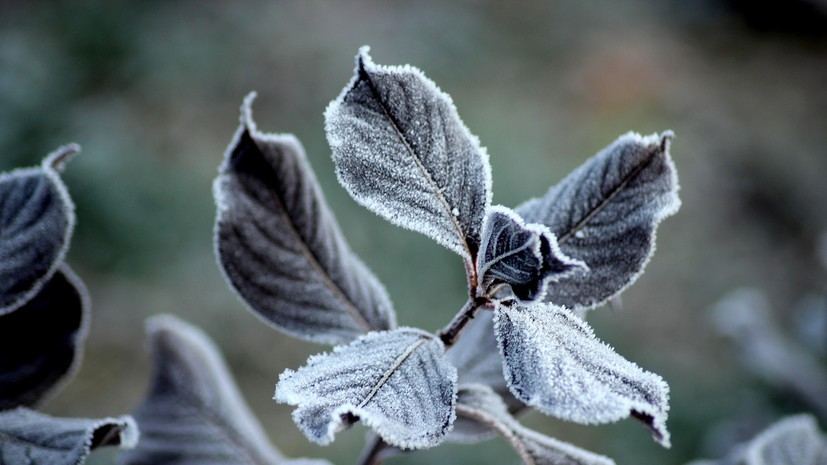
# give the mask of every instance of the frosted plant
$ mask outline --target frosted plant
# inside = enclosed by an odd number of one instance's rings
[[[84,284],[63,261],[68,248],[75,221],[74,206],[60,175],[65,165],[81,148],[71,143],[49,154],[39,166],[0,173],[0,464],[75,465],[83,463],[93,450],[105,446],[134,447],[138,437],[137,425],[130,416],[100,419],[51,417],[33,410],[57,392],[77,371],[89,322],[90,304]]]
[[[373,464],[392,451],[432,447],[446,440],[474,442],[498,433],[506,437],[526,464],[610,464],[614,461],[526,429],[512,416],[527,407],[580,424],[603,424],[631,416],[648,425],[657,441],[668,448],[668,386],[662,378],[623,358],[595,336],[581,316],[619,294],[639,276],[653,252],[657,224],[679,208],[677,176],[669,154],[671,131],[648,136],[624,134],[540,197],[513,208],[493,204],[488,154],[461,120],[450,98],[415,67],[375,65],[365,47],[358,52],[354,76],[325,112],[325,127],[339,181],[357,202],[396,225],[424,234],[462,257],[468,284],[468,301],[443,329],[434,334],[419,329],[397,327],[395,311],[380,280],[353,254],[326,203],[300,143],[293,135],[260,133],[252,117],[253,93],[242,104],[240,126],[228,149],[214,185],[217,213],[215,232],[217,257],[228,281],[242,301],[265,322],[294,337],[334,345],[332,351],[311,357],[305,366],[282,373],[276,386],[274,400],[295,406],[292,419],[309,440],[324,445],[334,440],[336,434],[360,420],[376,433],[359,461]]]

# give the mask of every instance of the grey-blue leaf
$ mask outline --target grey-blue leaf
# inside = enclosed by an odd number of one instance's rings
[[[22,305],[39,291],[40,287],[47,282],[62,260],[68,247],[75,219],[74,206],[58,173],[66,162],[80,150],[77,145],[71,144],[60,148],[46,157],[40,167],[14,170],[8,173],[0,173],[0,315],[7,313]]]
[[[325,200],[299,141],[292,135],[263,134],[258,131],[252,118],[250,106],[255,95],[251,93],[242,106],[241,125],[228,150],[214,185],[214,194],[217,206],[216,247],[219,261],[228,280],[245,303],[267,322],[293,336],[316,342],[334,344],[347,343],[367,331],[395,328],[395,317],[389,297],[380,282],[349,248]]]
[[[494,326],[503,360],[505,377],[511,391],[518,399],[548,415],[583,424],[598,424],[617,421],[630,415],[642,421],[652,430],[654,438],[665,447],[669,447],[669,435],[665,424],[668,408],[668,386],[662,378],[641,368],[617,354],[611,347],[596,339],[590,327],[567,309],[544,303],[526,305],[500,306],[495,310]]]
[[[138,439],[138,430],[132,418],[128,416],[99,419],[75,418],[56,418],[22,407],[0,412],[0,461],[4,464],[51,465],[79,465],[84,463],[90,452],[100,447],[115,446],[125,449],[134,447]]]
[[[375,65],[369,56],[367,47],[363,47],[357,57],[355,75],[339,97],[329,105],[325,113],[325,125],[339,180],[356,201],[395,224],[425,234],[463,257],[470,273],[478,250],[484,213],[491,199],[491,176],[487,153],[462,122],[451,99],[419,70],[409,66],[396,67]]]
[[[525,427],[509,414],[507,407],[500,397],[486,385],[466,385],[461,388],[458,394],[456,427],[448,438],[461,441],[475,441],[486,436],[462,436],[474,427],[478,429],[485,427],[488,431],[495,430],[506,438],[526,465],[614,465],[614,461],[606,457],[593,453],[544,435]]]
[[[669,154],[669,141],[674,137],[671,131],[644,137],[634,133],[625,134],[593,157],[551,189],[544,197],[530,200],[515,209],[527,222],[545,224],[557,238],[561,250],[566,255],[584,261],[589,268],[588,272],[574,274],[549,285],[545,300],[575,310],[592,308],[605,302],[622,291],[641,274],[654,248],[656,228],[662,219],[676,212],[680,205],[676,172]]]
[[[494,206],[488,212],[484,224],[480,250],[477,261],[478,285],[476,292],[477,297],[493,300],[506,300],[515,296],[522,301],[527,302],[542,299],[545,295],[547,284],[551,281],[556,281],[577,271],[583,271],[588,268],[581,262],[570,258],[561,253],[555,237],[546,226],[538,224],[527,224],[511,209],[501,206]]]
[[[40,292],[15,311],[0,316],[0,411],[20,406],[33,406],[41,403],[54,393],[73,376],[80,362],[83,342],[87,331],[89,316],[89,304],[85,285],[63,264],[46,284],[40,288]]]
[[[293,418],[297,425],[311,441],[324,445],[333,441],[335,433],[346,428],[358,419],[374,430],[386,443],[405,449],[427,448],[439,444],[453,425],[456,394],[456,370],[447,360],[442,342],[428,333],[413,328],[401,328],[392,331],[368,333],[346,346],[335,347],[333,352],[310,357],[308,364],[296,371],[287,370],[282,374],[276,387],[275,401],[297,406],[293,413]]]
[[[131,465],[143,464],[192,465],[207,463],[217,465],[267,465],[284,464],[329,465],[325,460],[288,460],[272,445],[241,395],[217,347],[201,330],[171,315],[161,315],[150,318],[146,324],[153,361],[153,375],[148,395],[133,414],[143,433],[137,448],[121,455],[121,463]]]

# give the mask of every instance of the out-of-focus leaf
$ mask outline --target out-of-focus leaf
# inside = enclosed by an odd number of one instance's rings
[[[133,419],[128,416],[99,419],[75,418],[56,418],[21,407],[14,409],[0,412],[0,463],[7,464],[50,465],[76,465],[83,464],[90,452],[100,447],[115,446],[125,449],[134,447],[138,440],[138,430]]]
[[[20,406],[33,406],[41,403],[73,376],[80,361],[88,324],[89,302],[84,284],[64,264],[40,290],[38,294],[13,312],[0,316],[0,411]]]
[[[153,361],[153,375],[148,395],[133,414],[142,431],[141,440],[136,448],[120,456],[121,463],[130,465],[147,464],[186,465],[206,464],[223,465],[273,465],[277,464],[304,465],[330,465],[324,460],[288,460],[272,445],[242,397],[219,351],[208,337],[195,327],[171,315],[160,315],[149,319],[146,324]]]
[[[66,162],[81,149],[76,145],[72,144],[60,148],[46,157],[40,167],[14,170],[8,173],[0,173],[0,315],[5,314],[21,306],[39,291],[41,286],[48,281],[62,260],[68,247],[75,220],[74,206],[58,173]]]
[[[255,94],[250,94],[242,107],[241,124],[229,149],[214,185],[214,194],[217,204],[216,239],[217,255],[227,278],[241,298],[257,315],[290,335],[312,341],[333,344],[347,343],[368,330],[381,330],[395,327],[395,315],[384,287],[349,248],[327,204],[298,139],[291,135],[262,134],[257,130],[249,109]]]
[[[330,104],[325,113],[325,125],[339,180],[357,202],[397,225],[425,234],[463,257],[470,272],[479,246],[483,217],[491,196],[491,178],[488,156],[460,119],[451,99],[419,70],[409,66],[381,66],[374,64],[365,46],[358,53],[355,75],[339,97]]]
[[[567,309],[544,303],[526,305],[500,306],[495,310],[494,325],[504,365],[504,373],[512,393],[523,402],[549,415],[582,424],[598,424],[616,421],[631,415],[645,423],[652,430],[654,438],[665,447],[669,447],[669,435],[665,424],[668,408],[668,386],[662,378],[641,368],[617,354],[611,347],[596,339],[590,327]]]
[[[523,426],[510,415],[505,404],[500,397],[486,385],[466,385],[459,390],[457,404],[457,418],[454,430],[448,438],[455,440],[473,442],[488,437],[487,431],[495,430],[506,438],[526,465],[614,465],[614,461],[608,458],[576,447],[572,445],[541,434]],[[481,433],[477,437],[467,435],[475,428]]]
[[[820,431],[814,418],[806,413],[785,418],[774,423],[747,443],[738,446],[726,457],[720,460],[702,460],[694,461],[686,465],[820,465],[827,464],[827,437]]]
[[[741,359],[745,366],[768,383],[792,391],[819,412],[827,415],[827,371],[816,357],[785,335],[773,319],[770,305],[763,293],[753,289],[738,289],[731,292],[713,306],[711,314],[712,323],[719,332],[733,339],[736,344]]]
[[[556,239],[546,226],[537,224],[526,224],[513,210],[500,206],[490,208],[485,220],[477,263],[479,282],[476,296],[492,299],[507,299],[514,296],[525,302],[544,298],[548,281],[556,281],[576,271],[586,270],[586,266],[582,262],[569,258],[561,253]]]
[[[669,154],[669,141],[674,137],[671,131],[644,137],[634,133],[625,134],[593,157],[551,189],[545,196],[530,200],[515,209],[528,223],[544,223],[557,238],[561,250],[566,255],[583,261],[589,267],[589,272],[573,274],[549,285],[545,300],[571,309],[592,308],[605,302],[622,291],[641,274],[654,249],[656,228],[662,219],[676,212],[680,205],[676,172]]]
[[[280,377],[274,398],[279,402],[297,406],[293,413],[295,423],[311,441],[324,445],[333,441],[335,433],[348,427],[358,419],[374,430],[386,443],[405,449],[432,447],[441,442],[451,427],[455,416],[454,407],[456,396],[456,370],[447,360],[442,342],[428,333],[413,328],[401,328],[393,331],[368,333],[346,346],[335,347],[332,353],[311,356],[306,365],[296,371],[286,370]]]

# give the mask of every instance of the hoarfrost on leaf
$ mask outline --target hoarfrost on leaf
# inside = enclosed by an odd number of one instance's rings
[[[73,376],[80,362],[83,342],[86,336],[89,316],[89,302],[85,286],[66,265],[62,265],[36,295],[11,313],[0,315],[0,410],[21,406],[35,406],[40,404],[61,387]]]
[[[395,224],[425,234],[464,258],[467,269],[471,272],[479,245],[483,218],[491,197],[491,176],[487,153],[462,122],[450,97],[442,91],[418,69],[408,66],[382,66],[374,64],[365,46],[359,51],[354,77],[339,97],[330,104],[325,113],[325,126],[339,180],[356,201]]]
[[[549,415],[582,424],[598,424],[616,421],[631,415],[645,423],[652,431],[654,438],[665,447],[669,447],[669,434],[665,425],[668,407],[668,386],[662,378],[641,368],[617,354],[612,348],[595,338],[591,329],[585,322],[566,309],[545,303],[535,303],[526,305],[500,306],[495,310],[494,325],[503,362],[505,378],[512,393],[524,403]]]
[[[214,185],[214,195],[217,203],[216,246],[219,261],[228,280],[245,303],[267,322],[291,335],[311,341],[334,344],[345,343],[368,331],[395,328],[395,314],[383,285],[349,248],[332,213],[328,207],[299,141],[292,135],[263,134],[257,130],[250,109],[254,94],[250,94],[242,107],[241,124],[228,150]]]
[[[151,384],[148,394],[134,414],[142,432],[141,440],[135,449],[122,455],[120,462],[126,465],[160,464],[175,465],[211,463],[217,465],[243,464],[248,465],[330,465],[324,460],[287,459],[273,446],[241,395],[219,351],[212,341],[199,329],[171,315],[159,315],[147,320],[147,329],[153,360],[153,371]]]
[[[15,170],[7,173],[0,173],[0,315],[5,314],[25,304],[51,277],[61,262],[68,248],[75,220],[74,206],[58,173],[66,162],[80,150],[76,144],[71,144],[58,149],[46,157],[40,167]]]
[[[56,418],[22,407],[0,412],[0,460],[5,464],[58,465],[78,465],[84,463],[89,454],[98,447],[115,446],[125,449],[135,447],[138,440],[138,430],[133,419],[128,416],[100,419],[78,418]]]
[[[441,340],[420,330],[409,328],[400,328],[392,331],[368,333],[346,346],[338,346],[330,353],[311,356],[306,365],[296,371],[287,370],[282,374],[276,387],[275,401],[297,406],[293,413],[295,423],[311,441],[324,445],[333,441],[335,433],[348,427],[356,420],[360,420],[370,427],[388,444],[405,449],[427,448],[439,444],[451,428],[455,417],[454,408],[456,397],[456,370],[447,360]]]
[[[614,461],[606,457],[579,448],[572,445],[541,434],[523,426],[510,414],[504,402],[490,387],[483,385],[466,385],[461,388],[458,394],[456,425],[449,438],[463,442],[474,441],[486,438],[489,431],[497,431],[505,437],[526,465],[614,465]],[[476,436],[468,434],[476,431]]]
[[[515,296],[525,302],[542,299],[546,291],[546,287],[549,282],[558,280],[572,273],[586,270],[586,266],[581,262],[567,257],[560,252],[556,239],[546,226],[537,224],[526,224],[513,210],[500,206],[490,208],[485,220],[480,250],[477,261],[477,270],[479,277],[478,297],[500,300]]]
[[[575,273],[548,285],[545,301],[576,310],[592,308],[606,302],[636,280],[642,272],[654,249],[656,228],[662,219],[676,212],[680,205],[676,172],[669,154],[669,142],[674,136],[670,130],[659,135],[641,136],[635,133],[627,133],[601,151],[549,190],[545,196],[527,201],[515,209],[527,222],[545,224],[557,238],[562,253],[583,261],[590,268],[588,273]]]

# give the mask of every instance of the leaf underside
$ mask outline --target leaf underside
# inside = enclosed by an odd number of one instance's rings
[[[665,446],[669,447],[669,435],[665,425],[668,407],[668,387],[662,378],[641,368],[617,354],[612,348],[595,338],[591,329],[586,323],[568,310],[542,303],[528,305],[500,306],[495,311],[495,329],[504,366],[504,375],[512,393],[524,403],[549,415],[582,424],[601,424],[632,416],[644,422],[652,431],[655,440]]]
[[[295,371],[287,370],[280,376],[274,399],[297,407],[292,414],[297,425],[311,441],[324,445],[332,441],[336,432],[348,427],[357,419],[371,428],[387,443],[405,449],[433,447],[441,442],[453,423],[456,388],[456,369],[447,361],[441,341],[422,331],[409,328],[401,328],[394,331],[369,333],[346,346],[335,347],[332,353],[317,355],[310,358],[307,365]]]
[[[382,66],[374,64],[366,47],[359,51],[354,77],[339,97],[330,104],[325,113],[325,126],[339,181],[357,202],[396,225],[425,234],[463,257],[469,269],[473,264],[479,243],[483,217],[491,196],[491,177],[487,154],[460,119],[451,99],[419,70],[409,66]]]
[[[643,137],[634,133],[625,134],[594,156],[552,188],[545,196],[527,201],[515,209],[528,223],[540,223],[546,225],[557,238],[561,251],[566,255],[582,261],[588,266],[588,272],[576,273],[548,285],[545,301],[576,310],[593,308],[604,303],[621,292],[641,274],[654,249],[656,228],[662,219],[676,212],[680,205],[676,172],[668,150],[673,134],[668,130],[662,134]]]
[[[324,460],[288,460],[273,446],[246,404],[216,346],[204,333],[195,327],[171,315],[160,315],[147,320],[147,329],[153,360],[153,375],[148,395],[133,414],[141,430],[141,440],[135,449],[122,454],[120,462],[126,465],[163,463],[169,465],[199,464],[208,463],[217,465],[244,464],[248,465],[305,464],[328,465]]]
[[[293,336],[316,342],[335,344],[347,343],[367,331],[391,329],[396,325],[391,302],[380,282],[349,248],[325,200],[299,141],[291,135],[264,134],[257,131],[250,109],[254,93],[246,99],[242,109],[241,124],[213,187],[218,209],[216,224],[216,247],[219,261],[227,278],[244,302],[267,322]]]
[[[75,219],[74,206],[55,168],[79,150],[76,145],[69,145],[59,149],[46,157],[40,167],[14,170],[8,173],[0,173],[0,315],[7,313],[26,303],[53,274],[62,260],[68,247]]]
[[[100,447],[115,446],[125,449],[134,447],[138,439],[138,431],[132,418],[128,416],[116,418],[95,419],[77,418],[56,418],[22,407],[0,412],[0,460],[5,464],[58,465],[76,465],[84,463],[90,452]]]
[[[473,442],[486,438],[486,431],[497,431],[505,437],[526,465],[614,465],[614,461],[608,458],[576,447],[572,445],[541,434],[523,426],[511,415],[502,399],[486,385],[466,385],[458,393],[456,426],[450,437],[456,440]],[[466,435],[475,429],[479,432],[477,437]],[[467,436],[456,437],[463,434]]]
[[[73,376],[80,361],[83,342],[88,324],[89,304],[85,288],[80,280],[64,264],[41,289],[39,293],[21,307],[10,313],[0,316],[0,411],[18,406],[32,406],[39,405]]]

